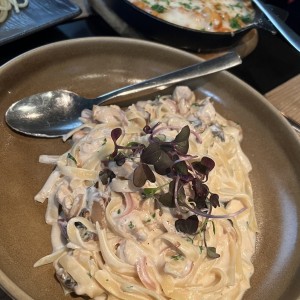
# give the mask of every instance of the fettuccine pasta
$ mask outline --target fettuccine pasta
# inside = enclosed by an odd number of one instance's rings
[[[12,9],[13,9],[18,13],[20,12],[20,8],[24,8],[24,7],[28,6],[29,0],[25,0],[21,3],[16,0],[0,0],[0,23],[4,22],[6,20],[8,16],[8,12]]]
[[[194,93],[187,87],[180,86],[175,89],[173,95],[159,97],[152,101],[139,101],[124,110],[117,106],[95,106],[92,111],[84,110],[81,117],[83,125],[65,136],[64,140],[71,138],[73,142],[72,149],[60,156],[42,155],[39,162],[54,164],[55,168],[47,181],[35,198],[36,201],[43,202],[48,199],[46,222],[52,226],[52,237],[53,253],[41,258],[34,266],[41,266],[52,262],[57,277],[66,293],[74,293],[99,300],[109,299],[138,300],[155,299],[192,300],[241,299],[244,293],[250,286],[250,278],[253,272],[251,258],[254,252],[257,227],[254,211],[252,190],[248,175],[252,166],[240,147],[242,137],[241,128],[236,124],[223,118],[216,112],[210,99],[197,99]]]

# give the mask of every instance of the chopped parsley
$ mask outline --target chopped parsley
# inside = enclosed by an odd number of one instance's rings
[[[184,256],[182,254],[179,254],[171,256],[171,260],[172,259],[176,261],[180,260],[184,260]]]
[[[167,9],[163,6],[158,4],[155,4],[151,6],[151,9],[159,13],[164,13],[166,10]]]
[[[131,220],[128,225],[129,228],[132,229],[135,227],[133,223],[132,222]]]

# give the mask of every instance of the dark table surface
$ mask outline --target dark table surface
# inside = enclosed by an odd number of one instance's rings
[[[300,73],[300,54],[279,35],[274,36],[268,32],[259,30],[259,38],[258,45],[252,53],[243,59],[242,65],[231,69],[230,72],[246,82],[262,94],[266,93]],[[0,47],[0,66],[19,55],[34,48],[54,42],[75,38],[98,36],[119,36],[99,15],[93,14],[85,18],[76,19],[54,27],[48,28]],[[10,298],[0,291],[0,299],[5,300]]]

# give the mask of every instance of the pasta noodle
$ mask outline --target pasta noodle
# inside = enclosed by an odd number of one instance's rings
[[[116,106],[95,106],[92,111],[82,111],[82,126],[65,137],[73,140],[72,148],[62,156],[41,155],[40,162],[57,165],[39,193],[35,197],[36,201],[43,202],[48,199],[46,222],[52,226],[52,239],[53,252],[36,262],[35,267],[53,263],[56,275],[66,293],[74,292],[97,300],[120,299],[158,300],[241,299],[244,293],[250,286],[250,278],[253,272],[251,258],[254,252],[257,228],[253,204],[252,190],[248,175],[251,170],[251,164],[241,148],[240,143],[242,138],[241,129],[238,125],[221,117],[215,110],[209,98],[198,99],[188,87],[180,86],[174,90],[173,95],[159,97],[152,101],[140,101],[123,110]]]
[[[18,2],[18,0],[0,0],[0,23],[4,22],[7,18],[8,17],[8,13],[12,8],[18,13],[20,12],[20,8],[24,8],[24,7],[28,6],[29,0],[25,0],[21,3]]]

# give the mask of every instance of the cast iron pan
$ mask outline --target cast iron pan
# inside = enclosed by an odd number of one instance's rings
[[[247,33],[254,28],[262,28],[272,32],[272,33],[276,33],[273,25],[269,22],[258,8],[254,6],[255,12],[255,17],[253,22],[246,27],[237,30],[233,33],[229,32],[208,32],[186,28],[160,19],[144,11],[128,1],[129,0],[104,0],[107,6],[112,10],[129,25],[138,31],[146,37],[156,41],[176,47],[197,52],[208,52],[218,50],[223,50],[235,44]],[[279,15],[284,18],[284,13],[278,10]],[[277,13],[277,8],[275,8]]]

